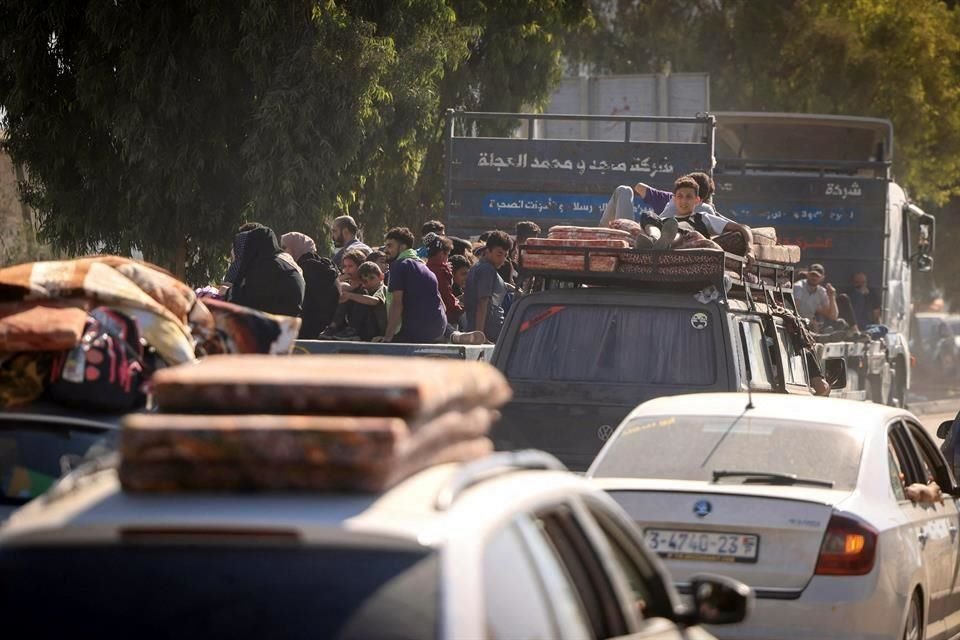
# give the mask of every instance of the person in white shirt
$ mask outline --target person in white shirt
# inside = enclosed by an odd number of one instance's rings
[[[835,321],[839,315],[836,299],[836,291],[831,284],[821,285],[824,279],[825,273],[822,264],[813,264],[807,271],[806,278],[794,284],[794,298],[799,312],[801,316],[811,321],[815,321],[819,317],[829,321]]]

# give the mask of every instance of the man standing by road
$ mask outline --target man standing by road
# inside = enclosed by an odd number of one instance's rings
[[[394,227],[386,235],[385,247],[387,256],[391,263],[389,271],[387,327],[383,337],[373,340],[377,342],[432,343],[443,340],[447,323],[445,310],[439,291],[436,277],[418,257],[413,247],[415,242],[412,232],[407,227]]]
[[[871,325],[880,324],[881,306],[881,300],[878,292],[867,286],[867,275],[863,272],[858,272],[852,276],[851,286],[846,293],[850,299],[856,321],[857,326],[862,330]]]
[[[512,241],[508,234],[500,230],[491,232],[487,238],[483,257],[471,269],[467,277],[464,296],[464,319],[466,330],[483,332],[489,341],[495,343],[501,330],[504,319],[503,302],[507,292],[505,283],[497,271],[503,266],[512,247]]]
[[[332,236],[334,244],[337,249],[333,256],[332,260],[337,269],[342,269],[342,259],[344,254],[347,250],[356,249],[362,250],[365,255],[369,254],[372,249],[357,238],[358,227],[354,219],[348,215],[344,215],[336,218],[332,224]]]
[[[809,321],[815,321],[818,316],[831,322],[836,320],[839,315],[836,299],[836,291],[832,285],[828,284],[821,286],[825,275],[824,267],[820,264],[813,264],[807,271],[807,277],[794,284],[794,298],[800,315]]]

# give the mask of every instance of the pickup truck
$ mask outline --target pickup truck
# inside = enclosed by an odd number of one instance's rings
[[[721,391],[811,394],[806,349],[795,314],[792,295],[793,267],[761,262],[749,270],[741,258],[715,250],[671,252],[628,250],[617,250],[638,257],[648,265],[646,273],[593,272],[586,263],[583,271],[533,273],[536,291],[518,299],[510,310],[492,361],[507,378],[515,393],[491,435],[498,449],[538,448],[552,453],[573,470],[585,470],[621,420],[640,403],[658,396]],[[865,391],[847,391],[845,363],[842,359],[825,359],[825,375],[836,396],[864,400]]]

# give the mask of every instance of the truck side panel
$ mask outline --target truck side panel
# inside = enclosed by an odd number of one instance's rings
[[[780,243],[801,246],[802,264],[821,263],[826,267],[828,281],[840,288],[847,286],[854,272],[865,271],[873,286],[881,286],[885,278],[885,261],[887,197],[888,181],[874,178],[823,177],[806,174],[787,174],[731,173],[716,176],[717,191],[715,200],[718,210],[738,221],[754,227],[775,226]]]
[[[545,228],[555,224],[596,225],[611,194],[617,186],[643,182],[659,188],[670,189],[675,179],[691,171],[710,167],[712,145],[705,143],[666,143],[459,137],[455,136],[449,139],[451,159],[448,174],[448,230],[462,236],[476,235],[492,228],[512,229],[519,220],[533,220]],[[644,206],[637,197],[637,213]]]

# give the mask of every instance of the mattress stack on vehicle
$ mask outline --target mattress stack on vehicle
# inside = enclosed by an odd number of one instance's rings
[[[796,264],[800,262],[801,256],[800,246],[779,244],[775,228],[769,227],[752,228],[754,241],[753,248],[754,254],[758,260],[768,262],[784,264]]]
[[[499,408],[510,398],[510,389],[500,372],[485,363],[426,359],[337,355],[280,359],[263,356],[211,356],[198,364],[162,370],[154,377],[154,397],[161,413],[128,415],[121,433],[120,479],[125,490],[151,492],[196,491],[314,490],[381,491],[430,465],[474,459],[492,452],[492,445],[486,436]]]
[[[526,241],[523,250],[523,267],[529,269],[545,269],[561,271],[578,271],[615,272],[619,263],[619,255],[617,251],[603,251],[612,249],[619,250],[632,248],[632,236],[628,232],[616,229],[568,226],[555,226],[550,228],[547,238],[533,238]]]

